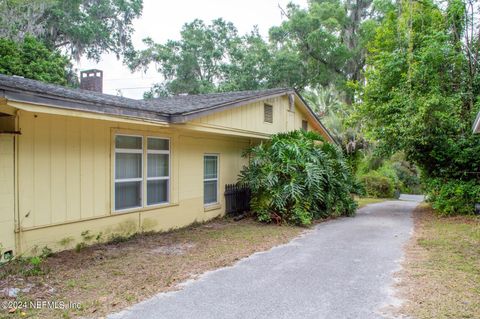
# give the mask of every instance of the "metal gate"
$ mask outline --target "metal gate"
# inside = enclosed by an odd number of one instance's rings
[[[225,189],[226,213],[232,215],[238,215],[250,211],[250,205],[251,193],[249,188],[242,185],[232,184],[226,184]]]

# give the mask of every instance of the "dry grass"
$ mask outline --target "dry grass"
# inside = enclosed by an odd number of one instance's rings
[[[404,268],[399,274],[401,280],[399,285],[400,297],[406,300],[399,312],[418,319],[429,318],[441,319],[446,318],[480,318],[480,217],[457,217],[443,218],[437,217],[428,205],[423,204],[414,211],[415,227],[415,234],[407,246]]]
[[[0,317],[69,318],[84,316],[90,318],[100,317],[145,299],[159,292],[175,289],[176,284],[212,269],[230,265],[236,261],[258,251],[263,251],[288,241],[301,233],[304,229],[297,227],[260,224],[248,219],[237,222],[220,219],[208,223],[166,233],[142,235],[137,236],[125,242],[99,245],[85,248],[79,252],[65,251],[47,258],[42,264],[45,275],[29,276],[22,275],[20,269],[9,269],[11,274],[0,280],[0,291],[7,287],[27,288],[28,292],[21,292],[16,301],[48,300],[80,303],[80,310],[25,310],[17,309],[12,315],[0,309]],[[0,295],[0,303],[9,300]],[[20,267],[12,263],[11,267]]]

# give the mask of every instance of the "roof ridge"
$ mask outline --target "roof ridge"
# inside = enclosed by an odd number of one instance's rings
[[[279,87],[277,88],[260,89],[254,90],[240,90],[236,91],[214,92],[209,93],[189,94],[181,94],[170,96],[163,96],[150,99],[148,101],[154,100],[169,99],[173,98],[194,97],[201,97],[208,96],[221,95],[225,95],[239,93],[249,93],[262,92],[283,91],[287,91],[294,90],[293,88],[285,87]]]

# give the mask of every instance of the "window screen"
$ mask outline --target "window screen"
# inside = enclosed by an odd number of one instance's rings
[[[142,136],[122,136],[116,136],[115,145],[115,210],[120,210],[142,206],[142,159],[143,155],[142,144]]]
[[[264,122],[271,123],[273,123],[273,106],[271,105],[265,104],[264,107]]]
[[[154,205],[169,202],[169,197],[170,161],[169,140],[160,138],[148,137],[147,140],[147,205]]]
[[[218,201],[218,155],[205,155],[204,158],[204,203],[205,205],[217,203]]]

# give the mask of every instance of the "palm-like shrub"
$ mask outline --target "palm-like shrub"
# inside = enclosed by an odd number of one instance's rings
[[[248,186],[252,192],[251,206],[260,221],[269,222],[273,220],[306,226],[316,219],[343,215],[350,216],[355,213],[356,205],[351,195],[356,191],[355,181],[351,174],[339,147],[326,142],[319,134],[313,132],[295,131],[274,135],[271,140],[252,147],[245,152],[244,156],[250,159],[249,166],[245,166],[240,173],[239,182]]]

